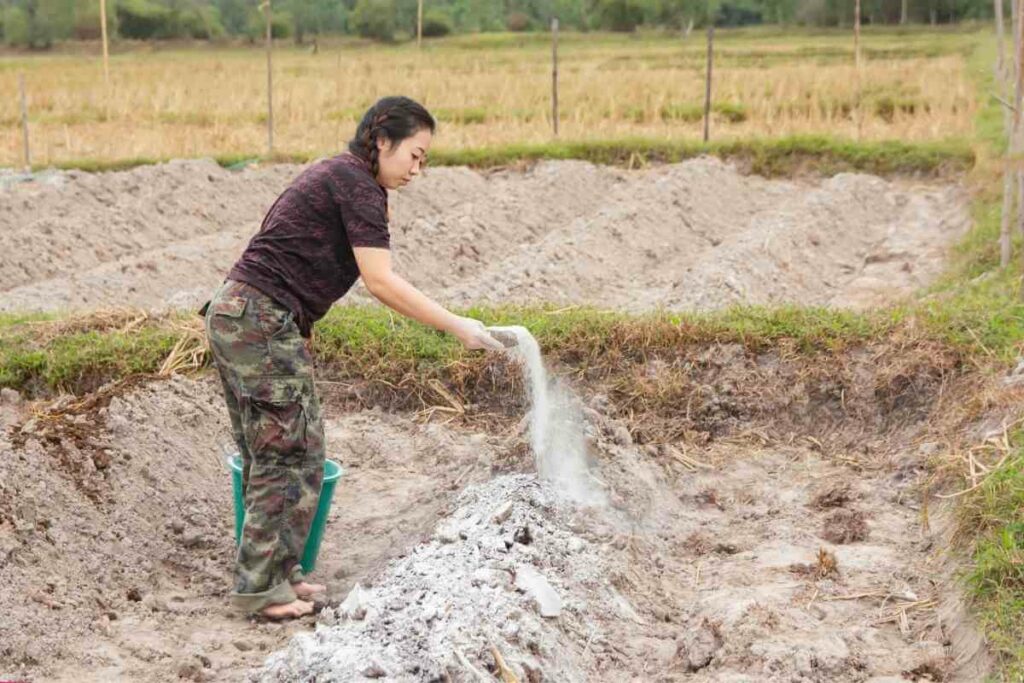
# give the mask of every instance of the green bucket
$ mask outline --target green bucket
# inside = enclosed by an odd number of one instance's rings
[[[343,469],[340,464],[332,460],[324,460],[324,478],[316,512],[304,549],[300,564],[303,572],[307,574],[313,571],[319,551],[336,484],[343,473]],[[242,491],[242,460],[237,454],[230,457],[228,461],[232,475],[234,507],[234,525],[236,546],[240,539],[245,517],[245,509]]]

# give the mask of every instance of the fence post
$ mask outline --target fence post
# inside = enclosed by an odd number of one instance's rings
[[[861,0],[855,0],[854,17],[854,36],[855,70],[855,110],[854,114],[856,121],[856,138],[859,142],[862,134],[862,128],[863,118],[861,108],[861,62],[860,39],[861,9]]]
[[[1017,9],[1014,26],[1014,75],[1015,79],[1014,98],[1014,109],[1012,119],[1012,129],[1010,133],[1009,156],[1013,157],[1009,172],[1016,174],[1018,187],[1017,196],[1017,215],[1018,229],[1024,235],[1024,172],[1020,168],[1019,154],[1021,149],[1022,138],[1021,123],[1022,125],[1021,109],[1024,104],[1024,12],[1020,6],[1020,0],[1016,0]],[[1024,299],[1024,287],[1020,291],[1020,296]],[[1024,258],[1024,249],[1021,256]]]
[[[1003,175],[1004,183],[1000,230],[1000,266],[1004,268],[1010,264],[1012,246],[1011,242],[1010,225],[1015,190],[1013,180],[1013,172],[1008,168],[1003,168]],[[997,54],[994,69],[994,74],[996,89],[1005,101],[1009,99],[1006,75],[1005,54],[1005,35],[1003,16],[1004,11],[1003,0],[994,0],[993,6],[997,37]],[[1012,134],[1011,126],[1012,118],[1009,110],[1004,104],[1002,108],[1005,129],[1009,138]],[[1009,159],[1009,147],[1004,159]]]
[[[712,89],[713,67],[713,49],[714,27],[714,18],[709,16],[708,22],[707,41],[706,74],[703,131],[703,143],[709,142]]]
[[[558,88],[558,37],[559,21],[557,17],[553,17],[551,23],[552,39],[552,119],[554,136],[557,137],[559,132]]]
[[[104,85],[109,88],[109,57],[108,38],[106,8],[106,0],[100,0],[101,30],[103,62],[104,80]]]
[[[265,0],[264,5],[266,16],[266,47],[267,69],[267,105],[268,109],[267,122],[267,153],[270,157],[273,153],[273,109],[272,86],[272,13],[271,0]]]
[[[417,48],[422,48],[422,37],[423,15],[423,0],[418,0],[417,15]]]
[[[26,172],[31,172],[31,159],[29,129],[27,103],[24,76],[23,74],[19,74],[18,78],[20,97],[21,119],[23,131],[24,154],[25,168]]]

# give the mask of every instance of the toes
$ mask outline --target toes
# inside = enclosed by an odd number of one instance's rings
[[[313,603],[300,600],[296,600],[293,603],[273,605],[263,609],[260,613],[260,617],[270,620],[278,620],[295,618],[299,618],[307,615],[313,613],[314,609]]]

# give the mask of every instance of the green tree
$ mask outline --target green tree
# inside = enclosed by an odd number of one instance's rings
[[[71,31],[71,37],[81,40],[98,40],[101,36],[100,8],[98,0],[74,0],[73,23]],[[117,36],[118,30],[115,4],[112,0],[106,4],[108,37]]]
[[[451,14],[457,30],[470,32],[483,31],[492,31],[503,30],[505,17],[503,4],[492,0],[453,0],[450,7]]]
[[[70,37],[74,19],[74,0],[17,0],[6,4],[3,8],[4,40],[11,45],[46,49],[56,41]]]
[[[3,17],[4,39],[6,44],[14,46],[28,46],[30,41],[30,19],[28,13],[23,7],[11,5],[4,7]]]
[[[165,28],[170,14],[169,10],[151,0],[118,0],[116,10],[120,34],[125,38],[144,40],[158,37]]]
[[[240,35],[246,33],[249,14],[251,10],[251,3],[246,0],[215,0],[215,5],[219,11],[222,24],[228,33],[234,35]]]
[[[251,41],[263,40],[265,36],[266,26],[265,12],[252,5],[249,11],[245,34]],[[271,34],[274,39],[282,39],[291,36],[292,18],[286,13],[274,9],[271,21]]]
[[[598,26],[608,30],[620,32],[633,32],[644,20],[644,6],[641,0],[598,0],[596,7],[595,16]]]
[[[424,13],[422,30],[425,37],[440,37],[452,33],[454,29],[453,20],[446,11],[439,8],[433,8]]]
[[[297,44],[302,44],[307,35],[317,35],[323,33],[340,33],[345,30],[349,11],[342,0],[287,0],[285,7],[292,20],[293,35]]]
[[[359,36],[385,41],[393,40],[396,27],[396,8],[394,0],[358,0],[350,17],[350,26]]]
[[[587,28],[587,11],[586,4],[581,0],[553,0],[551,7],[551,13],[559,19],[560,26],[568,28],[583,29]]]

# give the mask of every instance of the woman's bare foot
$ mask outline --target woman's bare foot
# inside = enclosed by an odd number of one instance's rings
[[[267,619],[276,620],[298,618],[313,613],[314,607],[313,603],[301,600],[296,600],[290,603],[276,604],[267,606],[260,610],[259,615]]]
[[[302,581],[294,584],[291,586],[299,599],[307,599],[316,594],[321,593],[326,591],[326,586],[319,584],[313,584]]]

